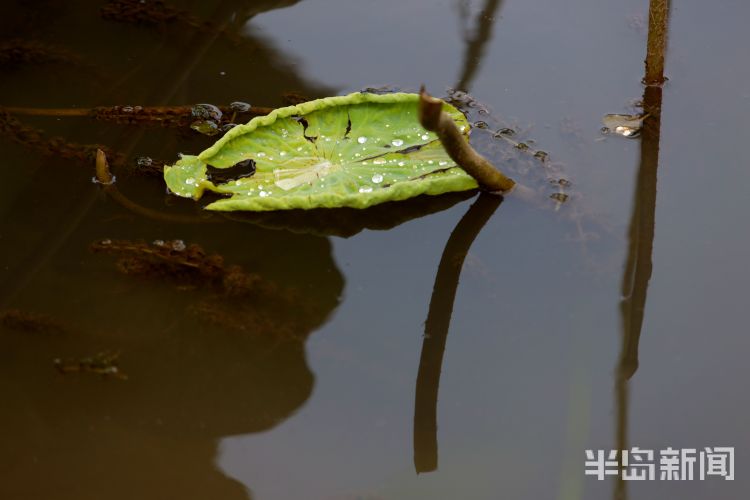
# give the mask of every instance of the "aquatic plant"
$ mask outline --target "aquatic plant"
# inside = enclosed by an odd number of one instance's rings
[[[169,188],[175,195],[199,199],[206,190],[231,196],[208,204],[207,209],[226,211],[244,210],[257,211],[344,207],[363,208],[389,201],[402,200],[423,194],[434,195],[477,188],[479,184],[448,156],[435,133],[424,129],[417,120],[419,95],[406,93],[384,94],[357,93],[346,96],[330,97],[276,110],[267,116],[255,118],[248,123],[234,128],[212,146],[197,156],[184,156],[173,166],[165,168],[164,177]],[[451,105],[442,102],[441,108],[458,126],[461,134],[467,137],[470,127],[465,117]],[[243,164],[248,171],[223,183],[213,182],[212,173]]]

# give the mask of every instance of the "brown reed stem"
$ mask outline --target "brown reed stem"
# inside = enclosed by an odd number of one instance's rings
[[[645,75],[642,83],[649,85],[662,85],[666,79],[664,76],[665,55],[667,43],[667,30],[668,18],[670,7],[670,0],[651,0],[649,6],[649,14],[647,52],[645,63]]]

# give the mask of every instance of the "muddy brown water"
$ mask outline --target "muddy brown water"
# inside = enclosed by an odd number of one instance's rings
[[[514,161],[510,173],[546,195],[556,192],[549,178],[567,178],[571,197],[563,205],[459,196],[392,206],[364,214],[345,210],[322,222],[300,213],[285,219],[204,219],[198,205],[168,196],[160,179],[132,173],[136,156],[173,161],[180,152],[195,154],[213,141],[188,130],[114,124],[69,117],[17,117],[24,123],[77,144],[104,144],[126,156],[125,164],[115,168],[118,189],[136,203],[162,214],[195,217],[195,223],[155,219],[122,207],[92,182],[93,164],[59,157],[0,136],[4,178],[0,186],[0,355],[0,496],[5,499],[422,499],[737,499],[748,497],[748,335],[750,234],[747,215],[750,67],[745,63],[750,7],[746,2],[673,2],[659,127],[634,140],[600,133],[605,113],[634,113],[633,103],[641,99],[648,20],[648,2],[441,0],[172,1],[162,22],[120,22],[100,16],[101,1],[7,2],[0,23],[1,40],[32,40],[65,52],[44,61],[2,62],[0,106],[44,108],[246,102],[260,106],[280,106],[288,90],[316,98],[384,86],[414,91],[423,82],[437,96],[454,87],[468,92],[490,112],[471,111],[473,119],[511,126],[531,147],[548,152],[554,175],[539,161]],[[623,483],[584,475],[584,451],[623,447],[649,449],[735,447],[735,479],[665,481],[657,480]],[[263,284],[254,292],[232,296],[226,284],[130,261],[88,249],[101,239],[196,244]],[[76,360],[105,351],[119,353],[118,367],[128,380],[89,372],[60,374],[52,360]],[[490,132],[480,131],[473,138],[483,153],[495,156]],[[10,310],[40,319],[42,325],[10,321]]]

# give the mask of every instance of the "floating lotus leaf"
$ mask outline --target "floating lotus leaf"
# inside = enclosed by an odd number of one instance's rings
[[[184,156],[173,166],[165,168],[164,177],[169,188],[176,195],[198,199],[207,190],[231,196],[211,203],[205,208],[224,211],[262,211],[343,207],[364,208],[384,202],[402,200],[424,194],[433,195],[477,188],[477,183],[448,157],[436,135],[422,128],[417,117],[419,95],[402,93],[379,95],[367,93],[357,93],[346,96],[326,98],[279,109],[232,129],[212,146],[197,156]],[[255,174],[230,179],[220,183],[208,173],[233,167],[249,160],[255,163]],[[470,127],[462,113],[445,103],[444,108],[467,136]]]

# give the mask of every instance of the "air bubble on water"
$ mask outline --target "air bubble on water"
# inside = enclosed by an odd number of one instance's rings
[[[258,154],[257,152],[257,157],[261,158],[266,156],[267,155],[263,152],[259,152]]]
[[[432,165],[434,162],[433,160],[428,160],[428,164]]]
[[[241,184],[240,180],[236,180],[234,184],[237,186],[241,185]]]
[[[377,165],[381,165],[386,163],[386,160],[382,159],[375,159],[373,162],[373,164]]]
[[[278,153],[280,154],[278,155],[282,156],[286,156],[287,153],[283,151],[282,151]]]
[[[380,174],[376,174],[372,176],[372,182],[378,184],[382,182],[383,180],[383,176]]]
[[[362,136],[357,139],[357,140],[359,144],[363,144],[368,141],[367,137]]]
[[[399,147],[403,145],[404,141],[400,139],[396,139],[392,141],[392,145],[396,147]]]
[[[195,179],[191,177],[185,180],[185,184],[191,185],[195,185],[196,181]]]
[[[429,135],[427,134],[423,134],[421,137],[422,140],[427,140],[429,139]]]
[[[269,196],[269,193],[265,191],[260,191],[259,196],[261,197],[265,197]]]
[[[398,162],[398,166],[399,166],[403,167],[405,164],[405,162],[401,161],[402,162]]]
[[[364,186],[359,189],[359,193],[367,193],[372,192],[373,188],[370,186]]]
[[[439,166],[443,166],[447,165],[448,162],[444,161],[440,161],[439,164]]]

